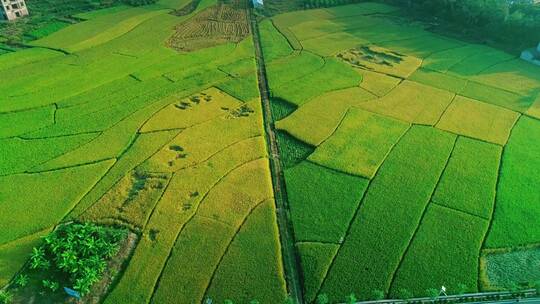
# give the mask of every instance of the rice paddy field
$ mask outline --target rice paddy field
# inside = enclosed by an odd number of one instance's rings
[[[327,295],[332,303],[342,302],[352,293],[364,301],[382,293],[386,298],[401,298],[405,292],[419,297],[444,285],[450,293],[498,290],[540,281],[540,157],[540,68],[500,50],[431,33],[423,24],[408,22],[396,7],[368,2],[331,8],[295,11],[258,19],[258,34],[251,31],[248,5],[241,1],[189,0],[164,0],[142,7],[119,6],[77,15],[81,21],[32,41],[23,49],[0,54],[0,286],[14,293],[14,303],[29,303],[28,295],[17,293],[12,284],[33,251],[58,224],[76,221],[127,228],[139,236],[134,250],[99,302],[108,304],[135,303],[226,303],[284,304],[291,288],[287,273],[298,272],[304,303],[314,303],[319,295]],[[288,202],[286,210],[277,209],[273,172],[264,104],[256,59],[264,64],[270,94],[271,124],[275,129]],[[297,263],[291,268],[283,259],[284,241],[277,217],[286,211]],[[261,40],[263,58],[256,58],[256,38]]]
[[[339,7],[284,13],[262,21],[260,27],[272,100],[277,113],[290,109],[276,119],[283,160],[294,160],[286,163],[285,176],[293,228],[303,276],[305,301],[309,303],[322,294],[328,295],[332,303],[345,300],[351,292],[361,299],[371,299],[382,292],[387,297],[426,296],[429,289],[438,289],[444,285],[452,294],[464,287],[467,292],[494,290],[538,280],[538,264],[540,201],[538,150],[540,122],[535,114],[540,94],[540,68],[521,61],[513,55],[485,46],[437,35],[426,30],[422,24],[405,22],[397,8],[373,2]]]

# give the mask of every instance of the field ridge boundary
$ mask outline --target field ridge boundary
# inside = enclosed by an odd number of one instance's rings
[[[251,163],[266,158],[264,157],[260,157],[253,159],[235,166],[223,174],[216,182],[211,185],[206,193],[202,196],[193,212],[185,222],[180,225],[178,232],[175,237],[173,244],[169,251],[162,267],[156,281],[154,282],[149,302],[151,304],[157,291],[166,268],[173,253],[176,244],[180,236],[184,230],[187,225],[194,219],[198,212],[205,199],[208,197],[209,193],[213,191],[217,185],[218,185],[225,179],[233,172]],[[156,205],[157,206],[161,202],[161,198]]]
[[[402,254],[399,262],[397,266],[393,272],[392,277],[387,288],[386,292],[389,293],[391,288],[394,283],[397,273],[401,267],[404,260],[411,246],[414,241],[418,231],[420,228],[429,207],[432,202],[432,198],[438,187],[442,179],[442,177],[447,168],[457,143],[457,135],[453,140],[453,144],[452,148],[449,152],[444,166],[440,173],[437,181],[434,186],[429,198],[429,200],[426,204],[424,208],[423,212],[419,220],[416,228],[405,250]]]
[[[332,269],[336,259],[340,252],[343,247],[343,245],[349,236],[354,222],[357,217],[364,202],[366,200],[367,194],[370,188],[375,177],[379,174],[380,170],[377,171],[372,179],[368,179],[368,183],[362,196],[359,201],[358,205],[349,223],[341,244],[339,244],[339,247],[331,262],[318,290],[317,289],[316,295],[320,294],[321,291],[327,279],[329,273]],[[405,135],[410,131],[412,125],[411,123],[408,129],[398,140],[391,148],[388,153],[389,156],[402,140]],[[386,157],[385,159],[381,164],[382,165],[386,161]]]
[[[238,227],[234,227],[229,223],[222,221],[217,220],[210,217],[199,215],[203,217],[220,223],[235,229],[234,233],[227,245],[223,253],[220,257],[217,263],[215,268],[213,270],[207,285],[205,288],[203,299],[209,298],[208,292],[214,280],[219,268],[222,264],[225,257],[228,253],[233,243],[240,233],[240,232],[245,225],[248,220],[256,209],[257,209],[266,202],[273,199],[272,197],[268,197],[256,203],[256,205],[251,208]]]

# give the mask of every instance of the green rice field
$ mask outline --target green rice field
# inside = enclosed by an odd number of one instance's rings
[[[540,94],[540,68],[523,62],[512,55],[489,47],[431,33],[419,24],[407,25],[399,22],[400,12],[390,6],[371,3],[294,12],[277,15],[260,23],[271,96],[295,106],[286,116],[276,119],[276,128],[296,139],[279,142],[285,158],[290,145],[303,143],[312,147],[312,152],[285,171],[285,175],[294,231],[304,282],[304,295],[307,303],[324,294],[333,302],[344,301],[352,292],[360,299],[371,299],[381,293],[390,298],[401,298],[404,294],[420,297],[444,285],[450,293],[486,291],[508,288],[508,282],[526,284],[540,279],[525,268],[538,264],[538,213],[540,189],[536,186],[540,169],[536,162],[539,124],[536,108]],[[528,261],[510,262],[513,250],[525,250],[531,256]],[[311,86],[311,93],[291,94],[291,86],[304,88]],[[362,79],[347,82],[353,72],[357,73]],[[504,278],[504,267],[510,267],[509,277]],[[336,60],[344,63],[337,72]],[[322,85],[319,80],[325,77],[331,78]],[[290,72],[283,78],[285,68]],[[283,79],[291,79],[288,86]]]
[[[137,303],[312,304],[327,296],[330,303],[343,303],[352,294],[360,300],[429,296],[429,291],[445,286],[450,294],[510,289],[515,284],[526,288],[540,279],[540,220],[540,67],[526,63],[515,54],[430,32],[426,24],[404,22],[404,11],[389,5],[369,2],[326,8],[300,10],[252,19],[250,7],[243,1],[200,0],[159,0],[154,4],[135,7],[124,5],[77,14],[78,23],[43,29],[22,48],[0,54],[0,289],[13,295],[13,303],[54,303],[38,282],[30,281],[34,294],[24,293],[19,278],[30,270],[28,261],[34,247],[43,245],[45,235],[69,222],[86,222],[129,229],[137,239],[101,294],[83,296],[84,303],[128,304]],[[72,304],[61,290],[53,290],[54,298]],[[280,155],[271,152],[274,131]],[[259,85],[267,80],[269,100]],[[260,38],[262,58],[255,56]],[[293,292],[297,283],[302,296]],[[265,78],[258,71],[264,64]],[[276,172],[275,162],[284,172]]]

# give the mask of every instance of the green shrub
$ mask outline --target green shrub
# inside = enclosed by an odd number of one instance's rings
[[[19,287],[24,287],[28,284],[29,278],[26,274],[20,274],[15,280],[15,284]]]
[[[0,290],[0,304],[7,304],[11,303],[13,298],[12,294],[7,291],[3,290]]]
[[[59,289],[60,285],[58,282],[50,280],[42,280],[42,286],[47,289],[51,291],[51,292],[55,292]]]

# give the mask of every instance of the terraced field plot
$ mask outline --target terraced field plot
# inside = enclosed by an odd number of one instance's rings
[[[286,291],[259,97],[256,80],[253,45],[247,22],[246,5],[238,8],[208,0],[202,0],[191,15],[177,16],[168,13],[188,3],[161,1],[155,5],[138,8],[122,7],[84,16],[88,20],[31,43],[36,47],[0,57],[0,110],[0,205],[4,211],[0,216],[0,285],[5,286],[23,266],[42,236],[63,221],[76,220],[126,227],[139,234],[140,238],[129,263],[103,301],[107,303],[199,303],[209,297],[220,303],[228,299],[241,303],[257,299],[263,303],[280,303],[286,298]],[[213,23],[204,23],[204,30],[196,33],[196,38],[183,36],[177,29],[190,27],[193,20],[206,20],[209,14],[216,14],[221,23],[216,32],[205,30]],[[180,53],[168,46],[170,39],[186,45]],[[221,27],[223,20],[238,21],[239,25]],[[24,295],[15,294],[18,302],[25,303]]]
[[[124,227],[140,235],[132,255],[101,302],[106,303],[204,303],[208,297],[218,302],[283,304],[293,286],[287,286],[290,272],[301,273],[304,303],[313,303],[318,295],[327,294],[332,303],[343,302],[350,293],[367,300],[379,292],[390,298],[401,296],[405,290],[418,297],[444,284],[452,294],[465,285],[467,292],[505,288],[512,282],[525,283],[539,279],[537,271],[525,271],[531,262],[539,261],[540,219],[540,69],[499,50],[430,33],[421,23],[407,23],[397,8],[376,2],[292,12],[258,20],[258,32],[252,32],[247,1],[209,1],[161,0],[157,4],[134,8],[123,6],[79,15],[84,21],[32,42],[28,49],[0,55],[0,231],[0,288],[12,281],[42,237],[63,222],[80,221]],[[276,209],[271,168],[275,155],[267,153],[268,132],[264,128],[265,114],[271,114],[278,140],[289,210]],[[296,259],[292,267],[282,256],[285,226],[278,226],[278,218],[285,212],[290,215]],[[269,85],[271,113],[266,112],[261,100],[256,59],[263,60]],[[255,58],[257,40],[261,36],[263,58]],[[27,295],[15,294],[18,302],[27,303]]]
[[[477,45],[430,33],[419,23],[403,22],[397,9],[383,4],[364,3],[355,5],[281,14],[261,22],[261,33],[271,95],[275,98],[274,111],[286,113],[276,118],[275,126],[283,136],[279,138],[283,160],[296,159],[286,167],[285,177],[307,302],[314,301],[317,295],[327,294],[332,301],[344,301],[352,292],[362,299],[369,299],[381,291],[389,298],[399,297],[407,291],[416,296],[425,296],[430,288],[437,289],[444,285],[454,294],[465,284],[467,291],[488,290],[505,287],[501,282],[527,283],[540,279],[529,272],[520,277],[516,274],[528,263],[521,260],[505,279],[502,267],[512,267],[511,257],[537,255],[534,250],[492,258],[490,254],[538,247],[540,240],[537,234],[540,191],[537,187],[539,167],[533,155],[537,155],[538,131],[537,108],[540,91],[540,68],[523,63],[513,55],[482,45]],[[355,72],[361,79],[351,77]],[[319,79],[326,79],[323,86]]]

